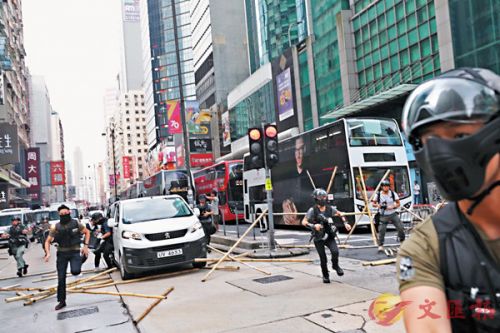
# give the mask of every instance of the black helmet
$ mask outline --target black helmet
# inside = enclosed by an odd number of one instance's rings
[[[389,186],[391,185],[389,180],[385,179],[381,182],[381,186]]]
[[[416,159],[419,165],[429,176],[433,177],[441,193],[446,199],[454,201],[465,199],[475,200],[477,205],[491,189],[484,190],[485,195],[478,193],[484,182],[486,167],[491,158],[500,151],[500,111],[500,77],[489,70],[474,68],[464,68],[450,71],[422,84],[414,90],[407,100],[404,107],[402,124],[405,135],[414,148]],[[422,130],[431,125],[442,121],[464,124],[481,123],[485,124],[480,130],[468,136],[451,140],[430,136],[424,146],[421,140]]]
[[[94,221],[98,222],[99,221],[104,218],[103,214],[99,212],[96,212],[91,215],[91,220]]]
[[[323,189],[322,188],[318,188],[313,191],[312,195],[315,201],[315,203],[321,206],[322,206],[326,205],[327,201],[327,196],[328,196],[327,192]]]
[[[201,202],[201,200],[206,200],[207,198],[205,194],[201,194],[201,196],[200,194],[198,198]]]
[[[462,68],[449,71],[435,78],[425,82],[416,88],[408,98],[403,109],[402,126],[405,136],[412,145],[418,149],[421,145],[419,136],[423,128],[440,121],[447,121],[461,123],[472,123],[481,120],[488,122],[499,114],[500,77],[489,70],[477,68]]]

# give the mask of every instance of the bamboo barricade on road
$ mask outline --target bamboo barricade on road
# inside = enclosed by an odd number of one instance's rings
[[[152,310],[154,308],[163,300],[161,299],[159,299],[155,301],[140,315],[140,316],[134,320],[133,321],[135,325],[138,325]],[[169,293],[170,293],[175,289],[172,287],[170,288],[168,288],[162,295],[164,300],[165,299],[166,299]]]
[[[396,258],[391,258],[393,259],[387,259],[372,261],[366,261],[361,264],[364,266],[376,266],[389,264],[396,263]]]
[[[172,277],[187,274],[185,273],[190,273],[201,270],[198,268],[192,268],[192,269],[176,272],[160,274],[161,275],[149,276],[129,280],[112,282],[107,284],[99,284],[76,287],[74,288],[80,290],[94,289],[98,289],[107,287],[112,286],[127,284],[152,280],[163,278]]]
[[[357,246],[346,244],[341,244],[337,247],[344,249],[361,249],[372,248],[376,248],[379,246],[377,245],[367,245]],[[399,245],[397,244],[384,244],[385,249],[386,248],[391,247],[399,247]]]
[[[262,273],[266,275],[272,275],[272,274],[268,272],[258,268],[252,265],[245,262],[238,258],[228,255],[227,257],[233,261],[237,262],[250,268]],[[217,249],[209,245],[207,247],[214,251],[221,254],[225,254],[224,252]]]
[[[214,272],[217,266],[229,256],[229,255],[238,245],[255,226],[267,213],[269,209],[265,209],[260,215],[250,226],[244,233],[223,256],[223,257],[219,259],[219,260],[205,276],[205,277],[200,281],[205,282],[210,275]]]
[[[124,297],[130,297],[149,298],[160,299],[160,300],[164,299],[164,297],[160,295],[149,295],[136,293],[124,292],[115,292],[101,291],[79,290],[69,289],[68,292],[71,293],[91,294],[98,295],[108,295]]]
[[[312,259],[304,259],[282,258],[264,258],[262,259],[242,259],[242,261],[247,262],[264,262],[268,263],[277,262],[284,262],[303,263],[307,263],[314,262],[314,260]],[[221,257],[223,258],[197,258],[193,261],[198,262],[216,262],[221,261],[228,262],[232,261],[228,258],[227,258]],[[225,260],[220,260],[223,259]]]
[[[240,267],[238,266],[220,266],[216,268],[216,270],[229,271],[239,271],[240,269]],[[207,266],[205,267],[204,267],[201,269],[208,270],[212,268],[208,266]]]

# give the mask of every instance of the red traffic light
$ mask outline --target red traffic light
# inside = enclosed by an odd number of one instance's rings
[[[257,141],[260,140],[261,136],[261,133],[259,129],[253,128],[255,129],[251,129],[248,134],[251,140]]]
[[[277,135],[277,130],[276,126],[270,125],[265,128],[265,133],[266,137],[271,138],[275,138]]]

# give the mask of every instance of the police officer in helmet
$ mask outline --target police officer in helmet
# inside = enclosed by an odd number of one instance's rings
[[[66,306],[66,271],[69,263],[72,275],[76,276],[81,273],[82,258],[80,253],[87,258],[88,254],[88,248],[90,236],[89,230],[77,220],[72,218],[70,214],[70,210],[66,205],[62,205],[57,209],[61,219],[58,223],[51,226],[49,234],[45,243],[45,261],[48,262],[50,255],[50,246],[53,241],[58,242],[57,255],[57,270],[58,278],[57,297],[58,303],[54,310],[60,310]],[[84,234],[84,245],[81,249],[81,234]]]
[[[345,274],[339,265],[339,253],[335,238],[338,228],[344,226],[349,232],[352,228],[347,222],[343,214],[327,204],[327,192],[322,189],[315,189],[312,195],[316,204],[308,210],[302,222],[303,225],[311,230],[315,247],[319,255],[324,283],[330,283],[329,276],[329,271],[327,265],[327,258],[325,250],[325,245],[331,252],[332,267],[340,277]],[[336,216],[341,217],[343,223],[335,223],[332,218]]]
[[[91,222],[96,226],[100,227],[100,241],[94,253],[95,257],[94,264],[96,269],[98,269],[100,264],[101,257],[104,256],[104,259],[108,268],[115,266],[112,260],[113,247],[112,228],[108,227],[107,220],[101,212],[97,212],[91,215]]]
[[[415,228],[409,240],[404,243],[398,257],[398,275],[402,301],[409,301],[404,313],[407,332],[500,332],[500,122],[500,77],[489,70],[474,68],[462,68],[447,72],[418,86],[406,101],[403,114],[403,128],[406,136],[414,149],[417,162],[426,175],[433,178],[442,195],[450,202],[429,219]],[[423,309],[427,310],[428,314],[423,316]]]

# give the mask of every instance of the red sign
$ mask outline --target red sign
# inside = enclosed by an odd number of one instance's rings
[[[177,167],[180,168],[184,167],[185,163],[183,162],[185,161],[184,154],[184,150],[182,144],[177,146],[176,147],[176,155]]]
[[[126,179],[130,179],[131,177],[131,157],[129,156],[124,156],[122,157],[123,171],[123,178]]]
[[[52,161],[50,162],[50,166],[51,182],[52,186],[63,185],[65,185],[65,162],[63,161]]]
[[[167,101],[166,106],[167,104],[168,133],[170,134],[178,134],[182,133],[180,103],[179,101]]]
[[[114,179],[113,175],[109,175],[109,184],[110,186],[114,186],[115,184],[115,177]]]
[[[38,193],[41,187],[40,157],[40,148],[30,148],[26,150],[26,177],[28,181],[31,185],[28,191],[29,194],[34,193]]]
[[[213,164],[213,157],[211,153],[202,153],[198,154],[191,154],[190,157],[191,166],[194,167],[202,167],[209,166]]]

